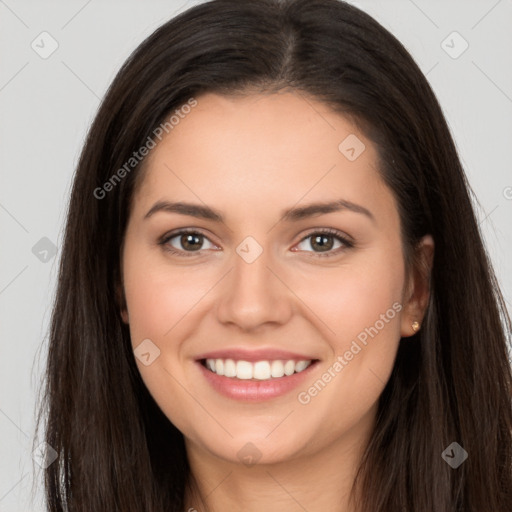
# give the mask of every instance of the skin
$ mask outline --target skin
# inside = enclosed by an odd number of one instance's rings
[[[187,493],[187,509],[202,510],[199,497],[203,497],[211,510],[278,511],[354,511],[348,495],[360,457],[373,429],[378,399],[391,373],[400,338],[413,335],[412,323],[423,318],[429,295],[427,276],[414,271],[406,282],[398,212],[393,196],[378,174],[376,149],[353,124],[318,101],[290,91],[274,94],[229,98],[210,93],[197,97],[198,105],[153,149],[146,159],[147,173],[135,196],[122,251],[123,290],[126,302],[121,318],[129,324],[133,348],[149,337],[161,353],[148,367],[136,359],[143,380],[164,413],[184,434],[191,470],[198,483],[200,495]],[[199,371],[195,358],[202,352],[230,347],[279,348],[312,355],[321,361],[305,384],[285,395],[262,403],[246,403],[223,397],[211,388]],[[307,391],[366,328],[374,325],[396,302],[403,307],[325,387],[305,405],[297,400],[298,391]],[[283,209],[342,198],[369,209],[376,219],[344,209],[292,222],[281,220]],[[225,223],[161,211],[144,220],[144,216],[157,200],[190,202],[215,208],[225,217]],[[173,255],[157,243],[163,236],[181,228],[195,228],[202,235],[192,250],[175,237],[166,244],[192,257]],[[332,256],[326,257],[311,235],[329,227],[356,241],[353,249],[334,238],[327,238]],[[337,148],[349,134],[355,134],[367,147],[356,160],[350,161]],[[264,251],[251,265],[238,255],[236,248],[251,235]],[[256,465],[244,465],[237,453],[250,441],[262,456]],[[433,240],[427,234],[418,250],[429,270],[432,264]]]

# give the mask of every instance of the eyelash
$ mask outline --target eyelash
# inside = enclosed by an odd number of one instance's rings
[[[341,251],[355,247],[355,243],[349,240],[339,231],[327,228],[311,232],[300,240],[299,244],[306,240],[314,235],[323,235],[332,236],[338,239],[345,247],[339,248],[333,252],[320,253],[312,252],[316,255],[310,257],[332,257],[338,255]],[[177,250],[167,244],[168,242],[175,237],[186,234],[198,234],[209,240],[208,237],[199,231],[194,229],[183,229],[176,232],[164,235],[158,243],[162,246],[164,250],[174,255],[181,257],[190,257],[195,256],[201,251],[183,251]]]

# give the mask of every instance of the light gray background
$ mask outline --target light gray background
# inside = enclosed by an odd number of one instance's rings
[[[0,167],[1,173],[0,204],[1,242],[0,261],[1,354],[0,364],[0,512],[43,511],[40,468],[34,475],[31,453],[36,402],[47,345],[47,331],[56,279],[66,204],[72,176],[86,131],[109,84],[122,63],[140,42],[167,19],[200,1],[72,1],[0,0]],[[372,15],[402,41],[426,75],[438,97],[453,133],[470,182],[481,204],[477,209],[478,218],[510,311],[512,284],[512,214],[512,30],[512,0],[434,1],[420,0],[360,1],[354,3]],[[56,255],[44,263],[31,250],[45,236],[57,247]],[[45,60],[31,48],[32,43],[49,48],[50,40],[40,41],[43,30],[58,42],[58,49]],[[457,36],[448,36],[456,30],[470,46],[456,59],[465,42]],[[36,498],[31,502],[32,485],[37,486]]]

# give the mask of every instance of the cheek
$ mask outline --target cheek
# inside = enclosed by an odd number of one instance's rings
[[[392,371],[400,336],[400,323],[402,272],[401,260],[384,259],[371,259],[372,264],[365,267],[345,269],[329,280],[329,292],[321,294],[320,286],[310,298],[318,297],[311,307],[321,308],[322,314],[318,314],[332,331],[327,338],[333,353],[332,358],[325,362],[324,371],[319,379],[309,382],[302,388],[298,400],[304,407],[303,411],[306,416],[314,410],[316,415],[325,419],[323,429],[324,441],[329,438],[335,439],[341,432],[351,431],[374,409]]]
[[[185,273],[175,269],[171,271],[169,267],[148,262],[144,265],[136,264],[136,254],[126,262],[125,271],[125,293],[129,315],[129,320],[133,344],[140,338],[153,338],[163,340],[168,333],[183,319],[191,308],[208,290],[204,279],[200,282]]]
[[[305,272],[294,278],[290,275],[289,283],[294,282],[293,287],[299,297],[303,298],[308,308],[315,313],[317,325],[323,324],[326,328],[322,330],[331,341],[331,346],[337,353],[345,351],[352,340],[362,333],[361,338],[364,338],[365,329],[377,324],[379,330],[394,338],[399,331],[399,313],[401,306],[404,271],[402,256],[400,250],[390,246],[383,246],[348,259],[335,268],[322,269],[322,272],[309,273]]]
[[[338,317],[336,341],[334,343],[337,355],[343,356],[345,385],[354,386],[361,398],[366,397],[370,402],[377,397],[391,373],[400,337],[400,320],[402,308],[403,262],[400,251],[393,251],[391,247],[379,254],[369,258],[366,264],[362,264],[359,271],[347,277],[345,281],[346,290],[343,296],[341,310]]]
[[[145,340],[150,339],[160,351],[156,357],[156,349],[151,345],[143,345],[149,348],[151,360],[147,366],[140,358],[134,357],[142,379],[148,390],[164,413],[177,427],[186,431],[191,430],[190,421],[204,421],[200,411],[196,410],[179,383],[184,381],[179,365],[180,343],[174,343],[174,338],[180,339],[182,327],[186,327],[186,322],[182,322],[192,307],[204,293],[199,290],[183,272],[170,271],[169,267],[164,268],[160,262],[148,258],[146,253],[135,249],[126,256],[124,270],[124,287],[129,316],[129,327],[132,346],[137,354],[137,347]]]

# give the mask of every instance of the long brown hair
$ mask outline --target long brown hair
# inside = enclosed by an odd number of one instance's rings
[[[317,99],[356,122],[378,150],[380,174],[396,198],[400,215],[405,260],[410,271],[415,243],[429,232],[435,241],[430,300],[421,331],[400,345],[393,372],[379,400],[376,427],[353,485],[361,488],[360,508],[366,512],[483,512],[510,512],[512,508],[512,379],[505,332],[512,328],[472,207],[470,189],[442,111],[427,80],[401,43],[370,16],[340,0],[216,0],[192,7],[160,27],[139,46],[121,68],[105,96],[89,132],[74,177],[61,256],[56,298],[52,312],[43,402],[38,417],[38,428],[45,412],[45,440],[59,456],[44,472],[48,511],[92,512],[183,512],[185,487],[192,482],[182,434],[163,414],[141,380],[131,347],[129,329],[120,318],[120,253],[134,192],[141,179],[141,163],[135,166],[100,199],[96,193],[176,108],[205,91],[229,95],[276,91],[286,88]],[[440,455],[454,441],[468,453],[468,459],[455,470]]]

